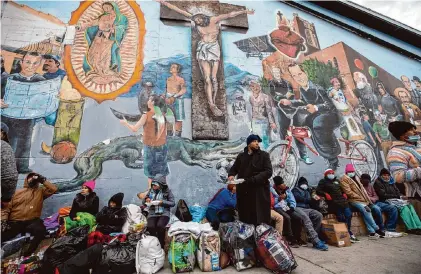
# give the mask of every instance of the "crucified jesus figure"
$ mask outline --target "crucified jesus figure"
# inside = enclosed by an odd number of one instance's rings
[[[173,5],[163,0],[155,0],[158,2],[190,19],[195,24],[195,28],[200,37],[200,40],[197,45],[196,52],[196,58],[199,64],[202,76],[205,82],[205,90],[210,109],[213,115],[219,117],[225,114],[215,105],[215,101],[218,90],[218,84],[217,75],[220,61],[221,53],[218,37],[220,30],[220,21],[235,17],[242,14],[247,14],[251,15],[254,14],[254,10],[243,10],[215,16],[209,16],[200,13],[192,14]]]

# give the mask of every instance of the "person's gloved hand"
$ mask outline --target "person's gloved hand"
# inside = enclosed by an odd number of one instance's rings
[[[371,208],[370,210],[369,206],[365,206],[366,213],[367,212],[371,212]]]
[[[343,197],[346,199],[348,199],[347,195],[344,193],[343,192]]]
[[[331,196],[327,193],[325,194],[326,200],[331,201],[332,200]]]

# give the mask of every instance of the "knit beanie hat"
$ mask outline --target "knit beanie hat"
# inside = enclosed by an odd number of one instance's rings
[[[391,122],[388,127],[389,130],[396,139],[399,140],[402,135],[403,135],[410,130],[416,128],[416,126],[411,123],[404,121],[393,121],[395,122]]]
[[[300,177],[297,184],[299,186],[304,184],[308,185],[308,182],[306,178],[302,177]]]
[[[386,174],[391,175],[390,171],[388,169],[384,168],[380,171],[380,176]]]
[[[283,178],[280,176],[275,176],[273,179],[275,185],[277,186],[283,184],[284,182]]]
[[[110,198],[109,203],[112,202],[114,202],[116,205],[116,207],[120,207],[121,209],[124,196],[124,193],[118,193],[114,195]]]
[[[88,187],[92,192],[95,188],[95,184],[96,186],[95,180],[90,180],[92,181],[88,181],[83,184],[83,186],[84,186]]]
[[[248,145],[254,141],[256,141],[256,139],[259,143],[263,141],[262,140],[259,136],[259,135],[252,134],[248,136],[246,141],[247,145]]]
[[[335,173],[333,169],[326,169],[324,173],[325,178],[328,174],[334,174]]]
[[[365,174],[362,174],[360,178],[362,182],[362,180],[367,180],[371,182],[371,176],[369,174],[363,173]]]
[[[351,164],[347,164],[345,168],[345,173],[354,172],[355,172],[355,169],[353,165]]]

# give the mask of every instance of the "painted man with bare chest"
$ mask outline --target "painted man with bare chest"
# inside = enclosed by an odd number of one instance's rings
[[[182,129],[182,122],[185,118],[184,102],[183,95],[187,92],[186,87],[185,80],[177,74],[180,72],[181,66],[175,63],[170,65],[170,73],[172,74],[167,80],[166,85],[166,89],[165,100],[167,105],[173,110],[175,117],[175,130],[174,135],[181,137]]]
[[[218,90],[218,83],[217,76],[221,54],[221,49],[219,43],[220,21],[235,17],[242,14],[254,14],[254,10],[242,10],[216,16],[209,16],[200,13],[196,14],[192,14],[173,5],[163,0],[155,0],[158,2],[192,20],[195,25],[196,30],[200,36],[200,40],[197,45],[196,52],[196,58],[199,64],[201,72],[205,82],[205,91],[210,110],[214,116],[219,117],[225,115],[215,104],[215,100]]]

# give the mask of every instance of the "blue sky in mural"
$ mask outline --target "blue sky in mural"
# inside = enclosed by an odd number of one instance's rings
[[[421,76],[421,67],[419,63],[408,59],[396,53],[392,54],[390,50],[377,45],[368,40],[359,37],[349,32],[345,32],[341,29],[310,15],[303,13],[299,13],[300,17],[314,23],[322,50],[323,49],[341,41],[345,43],[386,70],[397,78],[404,74]],[[234,64],[241,69],[260,76],[262,72],[261,60],[257,58],[249,58],[232,43],[236,41],[247,38],[267,34],[276,27],[275,13],[279,8],[289,19],[293,19],[293,12],[298,12],[288,6],[279,4],[279,2],[265,1],[264,5],[259,1],[249,1],[245,2],[233,1],[237,5],[243,5],[250,9],[255,9],[255,15],[248,15],[250,28],[246,34],[241,34],[233,32],[223,32],[223,41],[224,61]],[[191,28],[168,26],[162,24],[159,19],[158,3],[151,1],[137,1],[145,15],[147,28],[144,63],[160,58],[166,58],[180,54],[189,55],[191,51],[190,36]],[[59,6],[56,1],[17,1],[18,3],[25,4],[39,10],[52,14],[67,23],[71,17],[71,12],[79,7],[79,1],[60,1]],[[396,64],[402,63],[402,58],[405,58],[405,66],[397,66]],[[260,28],[252,28],[257,24]]]

